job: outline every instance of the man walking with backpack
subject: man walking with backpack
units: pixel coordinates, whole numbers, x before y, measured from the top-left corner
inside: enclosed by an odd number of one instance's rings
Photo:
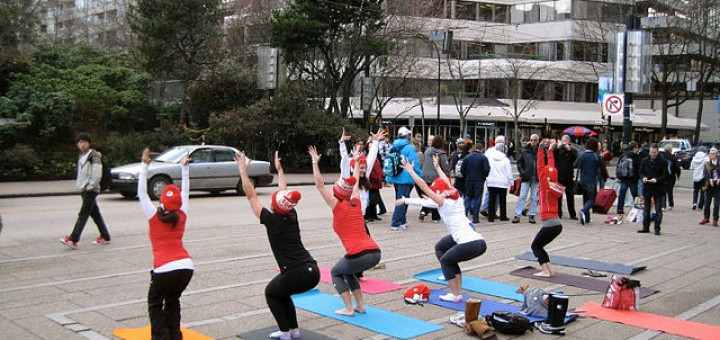
[[[624,205],[628,189],[629,189],[634,200],[638,195],[638,181],[639,177],[638,173],[639,167],[639,157],[636,151],[638,148],[638,144],[632,140],[619,159],[616,169],[616,177],[620,182],[620,189],[617,207],[617,215],[624,215]]]
[[[414,186],[415,182],[405,169],[388,169],[388,165],[409,163],[414,164],[414,169],[415,173],[422,177],[422,173],[419,160],[415,149],[412,145],[409,139],[411,132],[407,127],[402,127],[398,130],[397,137],[387,155],[384,166],[384,170],[386,174],[386,181],[394,184],[395,190],[395,199],[409,198],[411,191]],[[403,205],[395,206],[390,227],[390,231],[404,231],[407,227],[407,218],[406,220],[407,205]],[[394,172],[394,175],[389,174]]]
[[[108,244],[110,241],[110,236],[97,204],[96,199],[101,190],[101,180],[103,172],[102,157],[101,153],[91,148],[91,142],[89,134],[85,133],[79,133],[76,139],[76,143],[80,153],[77,166],[78,170],[76,185],[81,194],[82,200],[82,205],[75,225],[71,234],[59,240],[71,249],[77,249],[77,244],[89,217],[91,217],[98,228],[100,235],[93,243],[96,244]]]

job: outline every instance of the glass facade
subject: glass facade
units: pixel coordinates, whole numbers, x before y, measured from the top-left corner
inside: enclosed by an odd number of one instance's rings
[[[437,16],[444,18],[513,24],[521,24],[557,21],[569,19],[594,20],[606,22],[623,23],[632,6],[627,4],[607,3],[598,1],[578,0],[539,1],[512,5],[506,5],[468,1],[456,1],[454,12],[450,7],[453,1],[445,0],[441,2],[443,9],[435,11]],[[451,17],[453,12],[455,13],[455,17]]]

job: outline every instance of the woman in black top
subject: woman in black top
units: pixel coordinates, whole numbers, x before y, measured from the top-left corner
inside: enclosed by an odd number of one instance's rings
[[[314,259],[305,248],[302,242],[296,212],[294,208],[301,197],[299,191],[288,191],[277,150],[275,156],[275,165],[278,172],[278,190],[272,196],[272,211],[263,207],[258,198],[247,172],[249,161],[243,152],[234,156],[240,172],[243,189],[253,212],[266,227],[271,248],[274,256],[280,268],[280,273],[270,281],[265,290],[266,301],[279,327],[279,331],[274,332],[269,335],[270,339],[287,340],[300,338],[295,307],[290,295],[302,293],[315,287],[320,280],[320,272]]]

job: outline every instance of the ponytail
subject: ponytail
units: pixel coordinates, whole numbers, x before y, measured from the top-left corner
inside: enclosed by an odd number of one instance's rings
[[[176,227],[180,217],[177,211],[176,210],[170,211],[169,212],[160,207],[158,207],[156,215],[161,222],[168,224],[172,224],[172,230]]]

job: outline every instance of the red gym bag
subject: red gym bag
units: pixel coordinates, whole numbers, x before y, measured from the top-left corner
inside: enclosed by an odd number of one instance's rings
[[[626,277],[617,278],[617,276],[613,276],[610,284],[606,291],[602,304],[603,307],[621,310],[639,310],[639,306],[638,302],[640,282],[637,280],[632,280]]]

